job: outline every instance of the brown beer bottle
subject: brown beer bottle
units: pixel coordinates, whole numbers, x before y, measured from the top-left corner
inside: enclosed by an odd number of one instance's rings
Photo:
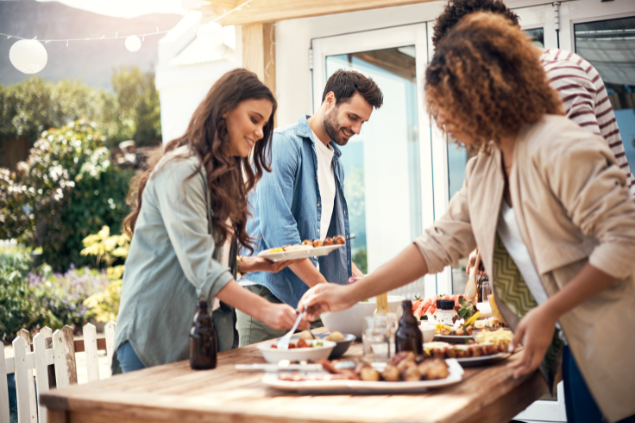
[[[192,326],[189,337],[190,343],[190,362],[191,368],[195,370],[214,369],[217,364],[217,338],[212,319],[207,310],[207,301],[200,300],[197,307],[197,311],[194,317]]]
[[[395,335],[395,352],[398,353],[402,351],[411,351],[415,353],[415,355],[423,355],[423,340],[422,333],[419,328],[417,320],[413,314],[412,307],[412,303],[409,299],[402,302],[403,314],[399,322],[399,325]]]

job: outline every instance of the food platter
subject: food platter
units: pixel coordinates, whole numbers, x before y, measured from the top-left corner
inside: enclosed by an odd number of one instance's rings
[[[301,246],[306,248],[300,248],[288,251],[270,252],[270,250],[265,250],[259,253],[258,256],[263,257],[274,262],[299,259],[313,257],[324,256],[337,249],[344,246],[346,244],[337,244],[326,246],[317,247]]]
[[[447,342],[453,344],[464,344],[470,341],[474,341],[474,336],[470,335],[444,335],[434,334],[434,341],[440,341]]]
[[[497,353],[499,354],[477,357],[457,358],[456,360],[464,367],[469,367],[490,364],[503,360],[507,358],[512,354],[508,353]]]
[[[414,392],[443,387],[457,383],[462,380],[463,370],[461,366],[456,359],[446,359],[449,369],[449,375],[447,378],[438,380],[423,380],[415,382],[392,382],[380,381],[374,382],[354,380],[319,380],[319,373],[312,374],[317,380],[289,381],[280,379],[278,374],[272,373],[265,374],[261,382],[270,387],[290,391],[310,391],[318,393],[325,391],[329,393],[340,392],[368,393],[387,392]]]

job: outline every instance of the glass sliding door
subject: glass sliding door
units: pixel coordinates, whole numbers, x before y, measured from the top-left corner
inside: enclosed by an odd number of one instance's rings
[[[601,75],[614,111],[630,169],[633,170],[635,165],[635,16],[620,18],[572,24],[576,53],[591,63]]]
[[[423,228],[433,222],[429,150],[429,121],[421,111],[423,67],[427,64],[425,24],[378,30],[313,40],[315,66],[314,71],[314,107],[320,107],[325,82],[338,69],[357,71],[373,79],[384,93],[384,104],[379,110],[374,111],[369,121],[363,125],[361,133],[352,137],[342,149],[341,161],[345,170],[344,188],[348,206],[351,231],[357,237],[352,241],[353,261],[365,272],[372,272],[392,258],[422,233]],[[397,291],[408,296],[425,295],[424,281],[420,280]]]

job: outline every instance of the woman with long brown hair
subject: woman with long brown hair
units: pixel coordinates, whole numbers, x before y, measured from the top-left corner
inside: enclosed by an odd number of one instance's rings
[[[464,18],[439,45],[426,72],[426,99],[429,112],[444,131],[478,154],[467,163],[463,188],[450,201],[446,214],[390,262],[357,283],[347,286],[320,284],[310,290],[299,304],[309,306],[310,319],[322,312],[342,310],[360,300],[400,287],[429,273],[437,273],[466,256],[477,246],[494,287],[496,304],[515,334],[512,347],[525,346],[518,359],[508,364],[516,378],[540,369],[551,389],[561,368],[564,382],[568,421],[582,422],[632,420],[635,409],[635,367],[630,356],[635,349],[635,337],[629,335],[635,316],[635,204],[630,198],[625,176],[603,139],[586,131],[565,117],[558,93],[551,87],[527,36],[503,17],[479,12]]]
[[[205,300],[210,305],[215,304],[212,317],[217,333],[219,351],[236,347],[234,307],[278,329],[290,329],[295,321],[296,313],[290,306],[270,303],[238,285],[235,279],[236,272],[279,271],[289,263],[272,263],[262,258],[237,256],[238,247],[252,251],[254,241],[245,230],[248,213],[247,195],[266,171],[270,171],[270,146],[277,103],[271,91],[252,73],[241,68],[227,73],[215,83],[195,112],[184,135],[168,143],[162,154],[139,179],[134,210],[125,220],[124,228],[132,237],[125,271],[115,339],[116,353],[112,370],[125,372],[185,359],[189,356],[189,333],[198,300]]]

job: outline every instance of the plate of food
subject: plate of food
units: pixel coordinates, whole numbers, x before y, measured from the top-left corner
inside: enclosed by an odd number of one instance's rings
[[[457,345],[446,342],[437,342],[424,343],[424,352],[426,356],[443,359],[451,358],[456,359],[463,367],[490,364],[505,359],[510,356],[508,351],[513,335],[511,331],[503,329],[493,332],[480,332],[475,335],[476,342],[472,342],[468,344]]]
[[[281,247],[273,248],[261,251],[258,255],[274,262],[287,260],[291,260],[314,257],[324,256],[339,248],[343,247],[346,243],[346,238],[341,236],[328,237],[324,240],[306,240],[297,245],[289,245]]]
[[[456,344],[464,344],[470,341],[474,341],[473,332],[474,326],[469,324],[466,328],[460,325],[450,326],[439,323],[436,324],[434,339],[436,341],[441,341]]]
[[[417,360],[413,353],[397,354],[390,363],[377,363],[357,362],[352,366],[339,367],[337,362],[322,360],[318,362],[323,366],[324,372],[306,372],[284,373],[279,374],[269,373],[264,376],[262,382],[266,385],[282,390],[319,392],[324,391],[331,393],[339,391],[361,393],[394,392],[406,392],[419,391],[446,386],[462,381],[463,369],[455,359],[442,359],[430,358]]]

